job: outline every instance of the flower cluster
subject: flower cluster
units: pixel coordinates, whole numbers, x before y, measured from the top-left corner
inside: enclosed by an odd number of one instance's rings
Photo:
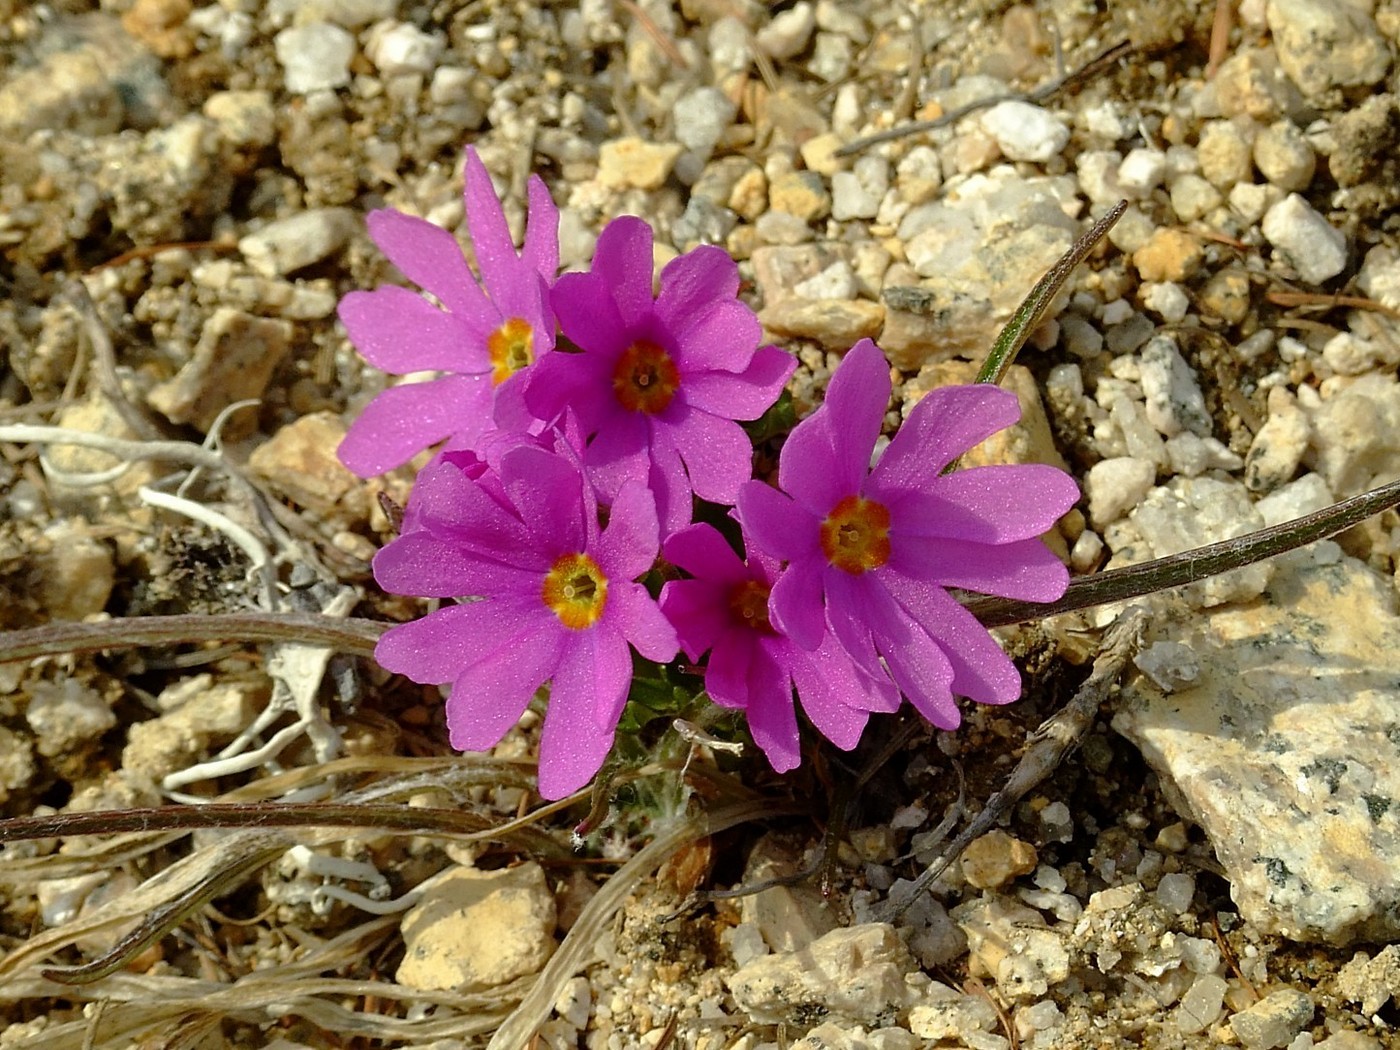
[[[1056,599],[1068,584],[1066,570],[1037,537],[1078,499],[1073,480],[1049,466],[991,467],[945,472],[964,451],[1019,418],[1016,397],[989,385],[935,390],[916,406],[873,468],[871,462],[891,392],[890,367],[869,339],[852,348],[832,377],[823,406],[793,429],[782,448],[777,488],[752,477],[753,446],[740,422],[758,419],[775,403],[796,366],[791,354],[761,342],[754,313],[738,299],[738,267],[723,250],[702,245],[665,265],[653,292],[653,232],[641,218],[621,217],[604,227],[589,271],[559,276],[558,211],[538,178],[531,179],[524,246],[517,252],[483,163],[467,150],[465,212],[480,278],[473,275],[450,233],[387,209],[369,216],[370,235],[399,269],[437,302],[395,285],[345,296],[339,314],[360,353],[387,373],[435,377],[393,386],[369,404],[340,447],[343,462],[365,477],[398,466],[432,445],[445,444],[418,477],[399,534],[375,558],[375,578],[388,591],[456,601],[384,634],[376,652],[381,665],[421,683],[451,684],[446,713],[454,748],[485,749],[499,741],[546,682],[551,690],[540,745],[540,792],[556,799],[589,782],[605,759],[632,682],[634,655],[665,664],[681,650],[703,669],[705,693],[719,705],[744,711],[754,740],[780,772],[801,760],[794,695],[815,728],[841,748],[854,748],[871,713],[895,711],[904,697],[941,728],[958,724],[955,696],[1002,704],[1019,696],[1019,675],[986,630],[947,592],[950,586],[1039,602]],[[732,509],[745,557],[713,525],[693,522],[697,500]],[[666,581],[655,598],[643,583],[659,554],[689,577]]]

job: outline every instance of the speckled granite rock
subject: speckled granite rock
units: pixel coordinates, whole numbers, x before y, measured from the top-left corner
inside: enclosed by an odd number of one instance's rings
[[[1400,626],[1393,587],[1382,576],[1326,543],[1313,559],[1284,562],[1260,600],[1160,627],[1161,636],[1190,646],[1201,665],[1197,685],[1168,694],[1142,676],[1126,684],[1114,727],[1140,748],[1180,812],[1202,825],[1223,865],[1243,917],[1261,930],[1294,939],[1340,945],[1400,938],[1400,872],[1393,860],[1400,848]]]

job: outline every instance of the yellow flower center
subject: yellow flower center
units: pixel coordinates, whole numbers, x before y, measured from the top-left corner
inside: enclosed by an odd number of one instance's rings
[[[732,613],[743,623],[753,630],[766,634],[776,634],[770,623],[768,612],[769,586],[757,580],[748,580],[737,584],[731,590],[729,596],[729,605]]]
[[[659,413],[668,406],[680,385],[680,374],[674,362],[666,351],[652,342],[640,340],[630,345],[619,358],[612,377],[612,385],[619,402],[625,409],[651,414]]]
[[[607,595],[607,578],[595,562],[585,553],[564,554],[556,560],[544,580],[541,597],[563,624],[570,629],[581,630],[594,624],[604,611]]]
[[[492,365],[492,385],[499,385],[516,372],[533,362],[533,330],[531,325],[522,318],[514,317],[504,322],[487,337],[488,354]]]
[[[890,519],[889,510],[882,504],[854,495],[843,498],[836,504],[821,525],[820,542],[822,550],[831,564],[853,575],[857,575],[884,565],[890,555],[889,525]]]

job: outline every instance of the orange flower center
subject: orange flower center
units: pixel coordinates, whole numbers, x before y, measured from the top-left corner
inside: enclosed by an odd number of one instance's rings
[[[776,634],[770,623],[768,612],[769,586],[757,580],[746,580],[735,585],[731,590],[729,596],[730,611],[743,623],[750,628],[764,634]]]
[[[522,318],[514,317],[504,322],[488,336],[487,343],[488,352],[492,367],[492,385],[499,385],[516,372],[533,362],[533,330],[531,325]]]
[[[889,510],[882,504],[854,495],[841,499],[834,507],[820,527],[820,543],[823,552],[831,564],[853,575],[857,575],[884,565],[890,555],[889,525],[890,519]]]
[[[545,577],[541,597],[563,624],[570,629],[579,630],[592,626],[599,618],[605,607],[607,595],[607,578],[595,562],[585,553],[564,554],[557,559]]]
[[[666,351],[652,342],[640,340],[630,345],[619,358],[612,377],[612,385],[619,402],[625,409],[651,414],[659,413],[668,406],[680,385],[680,374],[674,362]]]

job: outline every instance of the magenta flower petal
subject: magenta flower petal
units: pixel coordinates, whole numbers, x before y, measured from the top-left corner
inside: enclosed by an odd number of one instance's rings
[[[617,336],[626,326],[618,305],[611,296],[609,286],[595,272],[582,273],[566,273],[558,279],[551,291],[551,303],[563,334],[574,344],[591,355],[598,355],[603,358],[599,366],[610,385],[613,365],[626,346]],[[538,379],[537,385],[544,386],[544,379]]]
[[[817,530],[820,520],[785,494],[760,481],[752,480],[741,486],[735,506],[745,534],[753,541],[753,545],[775,558],[791,562],[808,561],[821,557]]]
[[[595,433],[604,421],[615,421],[617,417],[609,411],[609,404],[597,396],[599,390],[610,388],[612,366],[594,354],[551,353],[532,366],[524,376],[524,404],[538,419],[549,421],[559,418],[566,411],[572,411],[585,432]]]
[[[445,708],[451,746],[459,750],[485,750],[494,747],[519,720],[531,700],[558,663],[562,639],[555,626],[544,620],[537,620],[518,632],[501,634],[493,651],[462,669],[454,681]],[[490,697],[490,703],[481,703],[482,697]]]
[[[366,219],[371,238],[406,278],[434,295],[450,313],[466,317],[488,310],[486,298],[472,276],[460,247],[452,234],[422,219],[390,209],[380,209],[370,213]]]
[[[656,301],[656,311],[665,326],[681,332],[687,332],[687,326],[714,304],[735,299],[740,288],[740,279],[737,265],[727,252],[715,246],[703,245],[668,262],[662,271],[660,292]]]
[[[746,709],[747,722],[754,740],[776,772],[784,773],[800,765],[800,740],[789,673],[775,661],[767,648],[760,644],[754,647],[745,682],[745,692],[748,697],[774,698],[767,702],[750,702]]]
[[[598,432],[585,451],[584,461],[589,469],[591,479],[605,500],[613,498],[626,482],[647,479],[651,463],[648,456],[649,426],[645,418],[636,413],[611,418]]]
[[[384,633],[376,644],[375,660],[388,671],[403,674],[420,684],[443,684],[451,681],[467,666],[500,649],[502,640],[534,631],[544,621],[540,611],[524,603],[510,600],[485,600],[445,607],[419,620],[395,626]]]
[[[479,398],[472,404],[425,406],[420,418],[394,419],[387,402],[362,419],[346,464],[358,473],[391,469],[424,448],[453,436],[458,447],[467,446],[492,425],[528,430],[535,422],[524,410],[519,385],[508,381],[554,348],[556,326],[547,291],[557,269],[557,211],[540,184],[532,183],[526,257],[516,254],[502,211],[480,159],[469,149],[465,168],[467,220],[488,295],[476,281],[452,235],[426,222],[388,210],[375,211],[367,220],[373,237],[402,271],[439,301],[441,309],[410,290],[391,286],[344,296],[339,312],[353,343],[372,364],[397,375],[433,370],[483,384]],[[500,413],[496,414],[496,388],[507,387],[510,392]],[[408,410],[407,399],[391,402],[396,410]],[[374,452],[375,443],[383,443],[393,454]]]
[[[691,523],[693,513],[692,490],[680,452],[673,443],[677,435],[674,429],[659,430],[653,422],[650,446],[650,461],[647,476],[647,485],[655,501],[659,522],[664,536]]]
[[[621,216],[609,223],[601,232],[596,246],[591,273],[607,290],[607,296],[615,305],[623,325],[632,326],[643,320],[653,310],[653,230],[647,222],[635,216]]]
[[[442,596],[452,592],[466,601],[385,633],[378,651],[384,666],[423,682],[454,682],[448,713],[454,746],[489,747],[512,725],[542,682],[554,681],[541,747],[540,789],[550,799],[572,790],[596,770],[610,744],[631,676],[630,644],[658,663],[673,659],[679,644],[673,627],[634,576],[650,566],[659,547],[654,509],[638,485],[626,488],[613,508],[606,545],[599,536],[596,501],[584,479],[576,453],[555,434],[493,438],[479,451],[446,451],[422,473],[405,509],[403,532],[379,553],[374,564],[379,582],[396,593]]]
[[[675,628],[641,584],[621,582],[610,593],[610,598],[614,601],[617,621],[625,625],[624,632],[627,639],[642,656],[657,663],[665,663],[675,658],[679,648],[679,640]]]
[[[804,712],[821,734],[841,749],[849,751],[858,744],[869,718],[869,711],[857,705],[856,700],[865,696],[864,682],[869,680],[855,672],[854,666],[832,637],[828,636],[822,646],[812,652],[791,649],[791,670],[795,687]],[[891,685],[887,690],[897,708],[898,698]],[[881,710],[893,710],[895,707],[882,706]]]
[[[731,630],[717,642],[708,659],[705,672],[706,693],[721,706],[742,709],[747,708],[750,696],[749,679],[750,668],[758,654],[757,638],[754,632],[739,632]],[[766,694],[776,697],[777,693]]]
[[[609,509],[609,521],[595,545],[599,563],[612,576],[633,580],[652,569],[659,541],[659,529],[655,506],[645,487],[637,483],[629,483],[623,487]]]
[[[770,620],[804,650],[815,649],[825,627],[848,655],[856,674],[878,680],[886,675],[924,716],[940,727],[954,727],[960,719],[953,693],[990,703],[1006,703],[1019,694],[1019,676],[989,634],[944,589],[950,586],[1047,602],[1061,596],[1069,574],[1037,537],[1075,502],[1079,490],[1065,474],[1043,466],[990,467],[944,477],[941,470],[967,448],[1019,417],[1016,397],[988,387],[931,392],[913,411],[873,471],[867,467],[890,391],[888,367],[875,345],[864,340],[849,352],[831,379],[825,404],[796,427],[782,449],[778,479],[787,499],[752,481],[740,490],[737,510],[747,536],[763,551],[790,562],[770,594]],[[869,700],[884,702],[881,689],[863,690]]]
[[[829,444],[830,458],[824,467],[832,483],[843,495],[856,492],[869,470],[871,456],[882,425],[892,388],[888,363],[873,342],[865,338],[851,348],[830,380],[823,407],[825,439],[817,448]],[[806,502],[804,493],[827,492],[829,486],[816,486],[813,469],[803,470],[807,456],[800,441],[799,451],[791,457],[784,455],[780,461],[779,481],[782,488],[801,502]],[[824,515],[831,505],[809,504],[812,509]],[[795,430],[789,441],[798,436]]]
[[[525,236],[520,255],[521,261],[547,281],[551,281],[558,272],[560,264],[559,231],[559,213],[542,179],[537,175],[531,175],[527,183],[528,210]]]
[[[898,506],[907,533],[932,537],[959,538],[985,544],[1001,544],[1040,536],[1054,526],[1059,516],[1079,498],[1079,489],[1071,477],[1054,467],[1032,464],[1015,466],[992,466],[971,468],[927,479],[918,490],[910,490],[885,500],[893,512]]]
[[[762,329],[757,318],[748,306],[736,299],[709,304],[685,318],[683,325],[674,328],[677,362],[684,371],[738,373],[748,368],[755,347],[761,339]]]
[[[919,586],[913,581],[892,574],[889,583],[890,594],[925,634],[936,639],[953,672],[951,686],[958,694],[983,704],[1008,704],[1018,699],[1021,693],[1021,681],[1015,666],[976,618],[944,591]]]
[[[344,465],[360,477],[371,477],[402,465],[419,452],[456,432],[472,432],[474,420],[484,425],[479,408],[490,393],[483,376],[455,375],[425,382],[404,384],[384,390],[373,399],[350,426],[338,449],[338,455]]]
[[[685,571],[720,583],[733,584],[749,578],[749,573],[731,546],[714,527],[707,525],[696,525],[678,531],[668,536],[663,546],[663,553],[666,559]]]
[[[753,448],[747,433],[734,421],[702,412],[685,409],[670,420],[669,434],[684,462],[690,485],[699,498],[727,505],[734,505],[740,486],[751,479]]]
[[[989,384],[936,388],[925,395],[912,409],[872,473],[871,482],[887,489],[918,489],[929,479],[938,476],[954,460],[991,435],[1017,422],[1020,417],[1020,406],[1015,394]]]
[[[525,404],[543,420],[571,405],[576,408],[587,446],[584,461],[603,501],[612,499],[626,480],[647,484],[656,500],[663,535],[684,526],[690,520],[694,493],[724,502],[733,498],[737,485],[747,478],[748,449],[740,452],[733,420],[758,416],[779,394],[787,364],[767,353],[755,360],[759,328],[751,312],[734,300],[703,301],[703,293],[733,292],[735,282],[714,254],[702,252],[697,260],[676,260],[663,271],[660,300],[651,294],[652,231],[644,221],[625,216],[610,223],[599,237],[591,272],[560,278],[550,300],[563,333],[581,352],[555,354],[535,368],[525,392]],[[721,355],[723,367],[713,366],[708,342],[728,333]],[[702,317],[710,312],[729,319],[711,331],[689,314]],[[706,376],[722,372],[731,383],[707,383]],[[704,406],[689,401],[692,382]],[[713,445],[703,457],[699,452],[706,443]]]
[[[414,292],[395,286],[385,286],[370,292],[349,292],[340,302],[338,313],[353,343],[367,361],[386,373],[400,375],[416,371],[438,370],[460,372],[484,372],[486,365],[484,358],[473,354],[470,334],[459,319],[430,304]]]
[[[659,599],[660,609],[676,630],[680,646],[691,661],[698,661],[732,625],[732,615],[727,604],[729,587],[710,580],[684,579],[669,581],[663,585]]]
[[[698,373],[690,378],[687,385],[687,402],[690,407],[737,420],[756,419],[775,403],[796,367],[796,358],[777,347],[762,347],[755,353],[748,369],[741,373],[714,371]]]
[[[1037,538],[993,546],[966,541],[918,537],[902,537],[889,564],[891,572],[924,582],[1026,601],[1052,602],[1062,596],[1068,584],[1068,573],[1062,562]]]
[[[503,487],[531,538],[531,546],[541,550],[580,550],[588,545],[596,513],[577,466],[565,457],[536,447],[522,446],[506,452],[501,458],[500,475]],[[652,550],[656,549],[656,539],[652,538]]]
[[[812,567],[803,564],[798,571],[789,570],[782,575],[773,587],[770,597],[770,617],[774,626],[787,635],[803,650],[812,650],[818,646],[827,629],[823,608],[823,596],[822,577],[816,572],[799,570]]]
[[[415,532],[401,537],[388,554],[382,549],[375,558],[375,576],[381,587],[392,592],[412,581],[419,581],[409,585],[422,596],[448,598],[470,593],[507,594],[521,591],[539,580],[540,571],[506,563],[423,532]]]
[[[598,771],[610,748],[631,677],[631,661],[622,639],[593,636],[571,638],[554,674],[549,711],[541,736],[539,783],[540,795],[550,799],[561,798],[583,787]]]

